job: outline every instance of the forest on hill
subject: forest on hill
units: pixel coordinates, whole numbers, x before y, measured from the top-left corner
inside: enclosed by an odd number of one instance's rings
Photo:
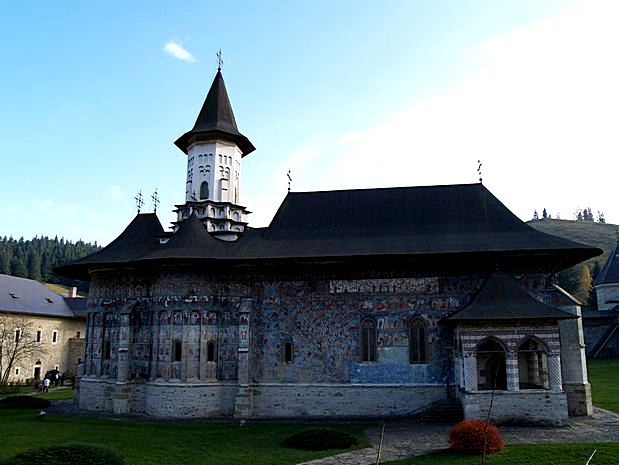
[[[63,238],[36,237],[30,240],[16,239],[7,236],[0,238],[0,273],[15,276],[32,279],[42,282],[62,284],[68,286],[76,286],[80,283],[58,276],[52,271],[55,267],[60,266],[95,252],[102,248],[96,243],[89,243],[81,241],[72,242]]]
[[[600,256],[593,258],[559,273],[558,278],[559,285],[575,296],[582,302],[592,308],[596,308],[596,301],[592,285],[593,282],[617,244],[617,235],[619,231],[619,225],[602,222],[575,220],[566,220],[546,218],[530,220],[528,224],[539,231],[598,248],[602,249],[604,253]]]

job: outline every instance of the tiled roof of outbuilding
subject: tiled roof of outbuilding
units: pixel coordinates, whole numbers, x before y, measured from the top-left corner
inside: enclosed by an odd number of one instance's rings
[[[595,280],[594,285],[609,284],[619,284],[619,237],[615,248],[608,258],[604,266],[598,275]]]
[[[73,318],[77,316],[70,306],[63,297],[50,290],[41,283],[29,279],[0,274],[0,312],[20,313],[27,314],[54,317]],[[78,299],[84,303],[87,299]]]

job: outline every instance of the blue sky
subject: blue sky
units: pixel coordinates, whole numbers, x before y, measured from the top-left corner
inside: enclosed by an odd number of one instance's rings
[[[258,149],[243,160],[241,202],[251,210],[250,225],[266,226],[287,191],[286,171],[291,168],[294,191],[476,182],[476,159],[482,158],[484,184],[522,219],[529,219],[535,208],[570,220],[577,208],[601,209],[609,222],[619,223],[612,166],[618,153],[619,102],[617,57],[619,5],[612,1],[355,1],[257,2],[4,2],[0,7],[1,58],[0,89],[0,152],[3,161],[0,188],[0,235],[24,236],[47,235],[107,243],[119,234],[136,213],[133,197],[141,188],[146,197],[158,188],[162,223],[171,222],[173,205],[184,201],[186,158],[172,142],[192,126],[216,71],[216,50],[223,49],[223,73],[239,127]],[[170,42],[190,54],[180,59],[163,50]],[[153,210],[148,198],[145,211]]]

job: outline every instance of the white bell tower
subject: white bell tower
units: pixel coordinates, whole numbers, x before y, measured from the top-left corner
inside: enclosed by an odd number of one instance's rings
[[[185,196],[185,203],[176,207],[177,216],[176,227],[194,212],[210,232],[221,240],[234,241],[244,232],[249,211],[239,204],[241,169],[242,158],[256,149],[249,140],[239,132],[236,123],[221,72],[220,66],[193,128],[178,139],[175,143],[187,156],[187,174]]]

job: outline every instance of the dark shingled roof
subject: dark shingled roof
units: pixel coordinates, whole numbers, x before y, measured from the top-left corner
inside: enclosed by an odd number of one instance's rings
[[[549,306],[532,297],[519,283],[509,276],[501,272],[497,271],[490,276],[478,293],[468,305],[445,319],[449,322],[490,320],[548,319],[553,320],[576,318],[576,316],[569,313]]]
[[[481,184],[457,185],[298,193],[289,193],[268,228],[248,229],[237,241],[227,242],[213,238],[195,218],[184,222],[166,245],[151,238],[159,234],[161,226],[155,218],[148,219],[149,228],[141,228],[141,243],[133,232],[136,222],[146,222],[146,215],[139,215],[121,236],[102,251],[59,269],[60,274],[87,279],[87,265],[100,263],[139,262],[158,260],[230,260],[241,262],[254,260],[271,261],[295,259],[311,260],[344,259],[355,257],[431,257],[481,253],[499,256],[540,257],[543,262],[566,267],[600,254],[601,250],[540,232],[525,224],[513,214]]]
[[[223,78],[220,70],[218,70],[201,110],[192,129],[181,136],[175,143],[183,152],[187,154],[189,146],[193,140],[211,140],[215,138],[221,138],[225,140],[229,140],[237,144],[241,150],[244,156],[255,150],[255,148],[246,136],[242,135],[238,130]]]
[[[159,245],[159,241],[158,236],[163,232],[163,228],[155,213],[147,213],[145,214],[138,214],[121,234],[107,246],[101,250],[90,255],[77,260],[67,265],[56,268],[55,271],[60,274],[70,273],[70,270],[77,266],[82,265],[86,266],[96,264],[110,264],[128,262],[139,258],[155,248]]]
[[[608,258],[604,266],[598,275],[595,280],[594,285],[611,284],[619,284],[619,237],[615,248]]]
[[[0,273],[0,312],[5,312],[36,315],[50,317],[75,318],[76,314],[63,297],[50,290],[44,285],[34,280],[6,275]],[[87,299],[79,299],[85,302]]]

